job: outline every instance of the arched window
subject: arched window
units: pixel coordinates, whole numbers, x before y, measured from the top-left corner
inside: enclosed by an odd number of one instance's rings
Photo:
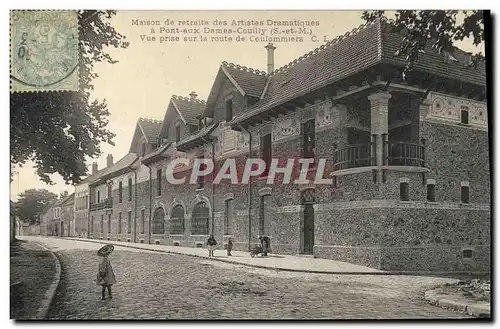
[[[154,215],[152,223],[152,234],[164,234],[165,232],[164,218],[165,214],[163,208],[157,208],[154,213]]]
[[[192,221],[191,234],[194,235],[209,235],[209,208],[205,202],[201,202],[196,204],[193,210],[191,223]]]
[[[180,205],[176,205],[172,210],[171,214],[170,223],[170,234],[184,234],[184,208]]]

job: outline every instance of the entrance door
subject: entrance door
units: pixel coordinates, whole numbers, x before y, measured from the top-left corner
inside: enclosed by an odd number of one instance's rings
[[[61,222],[61,232],[60,230],[61,234],[60,236],[64,236],[64,222]]]
[[[304,254],[313,254],[314,240],[314,211],[313,204],[305,204],[304,207]]]

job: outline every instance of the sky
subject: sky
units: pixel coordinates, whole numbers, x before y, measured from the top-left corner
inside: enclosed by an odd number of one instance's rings
[[[201,42],[158,43],[159,37],[166,34],[155,30],[156,42],[141,41],[141,35],[150,35],[151,26],[140,26],[132,24],[134,20],[159,20],[163,23],[167,19],[175,21],[184,20],[228,20],[289,20],[318,21],[320,25],[313,28],[313,34],[318,36],[318,42],[313,42],[307,36],[303,42],[275,43],[275,68],[281,67],[321,45],[326,40],[332,39],[363,24],[360,11],[261,11],[118,11],[116,16],[111,19],[111,23],[118,32],[126,36],[131,45],[126,49],[118,49],[108,48],[109,53],[119,62],[115,64],[96,63],[95,71],[99,76],[94,82],[93,98],[106,99],[110,113],[108,128],[116,134],[114,146],[102,144],[103,154],[96,161],[100,170],[106,165],[106,154],[112,154],[115,162],[127,154],[138,118],[143,117],[162,120],[171,96],[176,95],[187,97],[191,91],[195,91],[200,99],[206,100],[211,88],[221,62],[225,61],[265,71],[267,66],[266,42]],[[65,184],[61,177],[56,174],[51,177],[55,184],[48,185],[39,180],[31,164],[27,163],[23,168],[15,168],[16,173],[11,184],[10,196],[12,200],[17,199],[17,195],[30,188],[44,188],[58,194],[66,190],[71,194],[74,190],[73,186]],[[470,42],[466,41],[457,45],[464,50],[474,52],[478,51]],[[91,166],[92,160],[86,165]]]

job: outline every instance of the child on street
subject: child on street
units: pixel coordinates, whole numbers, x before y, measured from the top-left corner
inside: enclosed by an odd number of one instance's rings
[[[114,272],[112,268],[111,263],[108,257],[110,253],[114,250],[114,245],[106,245],[100,249],[97,253],[101,258],[98,268],[97,279],[97,285],[102,285],[102,300],[106,299],[105,298],[105,293],[106,289],[107,289],[110,300],[112,296],[111,286],[117,282]]]

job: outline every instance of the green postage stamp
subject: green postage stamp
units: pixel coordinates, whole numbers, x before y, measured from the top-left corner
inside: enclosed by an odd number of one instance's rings
[[[30,11],[11,11],[11,36],[10,45],[11,61],[10,65],[11,92],[64,91],[77,91],[79,87],[79,75],[78,64],[79,54],[78,19],[76,11],[44,11],[34,10]]]

